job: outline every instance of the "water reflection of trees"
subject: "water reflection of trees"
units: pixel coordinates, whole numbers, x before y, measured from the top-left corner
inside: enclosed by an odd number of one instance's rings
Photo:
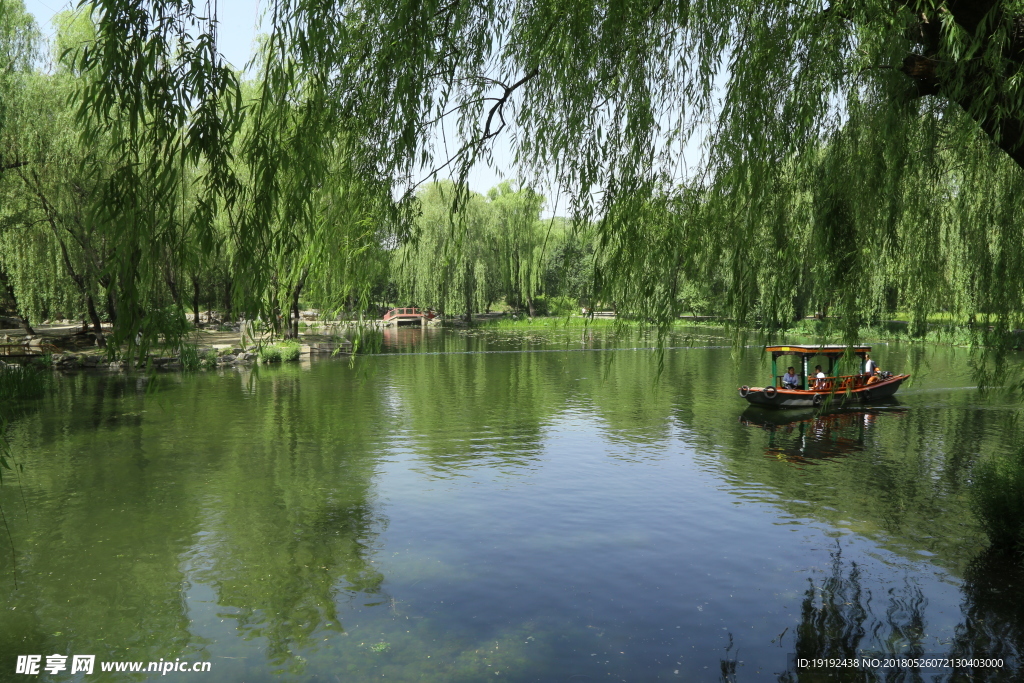
[[[866,586],[858,563],[845,561],[837,544],[828,575],[817,583],[810,578],[801,603],[801,617],[795,635],[795,659],[847,659],[856,657],[897,655],[911,658],[932,655],[953,658],[1003,658],[1006,664],[1003,669],[967,670],[919,670],[899,667],[883,670],[797,669],[791,658],[790,668],[778,676],[780,683],[813,683],[817,681],[879,681],[909,683],[920,681],[1019,681],[1024,673],[1020,659],[1024,642],[1024,577],[1021,567],[993,554],[985,553],[973,562],[966,575],[963,589],[962,620],[951,643],[933,646],[925,616],[926,598],[909,575],[902,586],[888,590],[884,596],[876,596]],[[884,605],[884,615],[878,615]]]
[[[918,557],[921,550],[936,557],[931,561],[961,574],[969,560],[983,548],[985,539],[968,506],[967,497],[971,467],[979,452],[1001,449],[1014,429],[1007,422],[1007,411],[973,405],[964,391],[938,406],[922,411],[915,408],[854,410],[844,416],[816,418],[810,413],[802,427],[798,418],[789,427],[783,423],[786,413],[780,412],[777,425],[738,425],[734,433],[727,436],[724,461],[727,477],[740,482],[756,482],[766,488],[763,498],[801,518],[811,517],[854,530],[899,553]],[[813,420],[827,420],[815,428]]]
[[[848,456],[864,449],[866,433],[873,429],[881,415],[899,416],[907,410],[894,401],[885,406],[807,415],[800,419],[794,419],[778,412],[769,413],[763,410],[749,409],[741,415],[740,420],[743,424],[763,429],[769,433],[768,447],[765,452],[769,457],[800,465],[808,465],[818,461]]]
[[[216,472],[211,475],[215,497],[204,516],[211,547],[195,577],[215,588],[218,605],[231,616],[244,636],[266,638],[268,658],[272,664],[294,670],[301,667],[295,652],[317,645],[316,633],[344,630],[338,611],[341,596],[379,599],[384,576],[372,565],[377,536],[387,523],[372,502],[371,487],[380,448],[383,403],[372,383],[336,380],[352,371],[338,364],[309,377],[292,368],[264,372],[255,383],[248,419],[249,436],[230,439],[231,448],[221,453]],[[346,419],[338,419],[341,406],[346,409]]]
[[[1024,607],[1024,570],[1019,561],[995,552],[985,552],[975,559],[968,568],[963,589],[962,622],[957,628],[951,652],[962,657],[996,656],[1015,663],[1002,671],[977,676],[972,680],[1001,681],[1024,681]],[[962,676],[954,680],[970,680]]]
[[[649,351],[627,351],[611,353],[580,352],[578,343],[565,353],[554,352],[492,353],[476,355],[411,354],[386,361],[398,366],[393,373],[402,379],[395,390],[401,405],[404,430],[394,434],[417,452],[433,472],[441,474],[483,464],[505,466],[512,472],[535,463],[543,450],[546,430],[570,408],[579,412],[610,441],[662,445],[670,434],[677,393],[687,385],[667,380],[654,385],[659,360]],[[463,348],[477,340],[472,338],[463,342]]]
[[[4,584],[0,599],[13,607],[0,622],[0,652],[65,652],[72,642],[76,651],[94,653],[101,659],[123,659],[126,651],[141,661],[176,655],[201,659],[211,643],[204,635],[211,619],[197,616],[204,600],[192,601],[190,591],[208,591],[218,617],[232,624],[240,636],[265,638],[269,661],[288,670],[300,665],[296,652],[316,648],[324,631],[342,631],[341,612],[346,600],[380,601],[383,576],[375,567],[376,538],[386,523],[370,490],[379,456],[384,405],[374,384],[348,380],[352,372],[345,364],[332,364],[321,373],[305,374],[297,367],[265,369],[239,392],[248,378],[212,375],[158,377],[147,390],[147,381],[115,375],[65,377],[40,410],[22,417],[17,426],[22,450],[46,455],[27,466],[24,491],[32,514],[14,505],[11,520],[19,555],[20,590]],[[1,556],[0,575],[10,574]],[[231,647],[222,642],[218,656]]]

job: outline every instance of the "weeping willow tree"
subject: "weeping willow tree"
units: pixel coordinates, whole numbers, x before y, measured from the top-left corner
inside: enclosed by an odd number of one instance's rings
[[[757,317],[774,326],[803,311],[825,312],[851,329],[895,299],[919,319],[940,308],[968,315],[983,313],[1004,329],[1022,317],[1017,215],[1024,136],[1020,67],[1024,58],[1024,8],[1017,2],[748,2],[582,1],[401,2],[276,0],[267,10],[271,30],[259,53],[260,78],[255,102],[244,108],[237,78],[216,51],[216,6],[161,0],[100,0],[93,8],[98,37],[77,53],[79,68],[92,75],[81,90],[80,114],[89,131],[106,134],[118,165],[94,211],[119,235],[114,268],[128,312],[159,258],[152,239],[168,229],[169,207],[186,164],[199,166],[194,233],[209,231],[215,206],[232,212],[231,235],[240,247],[234,268],[249,292],[267,292],[269,250],[281,206],[306,206],[315,189],[332,178],[330,141],[342,131],[351,144],[346,165],[351,176],[373,179],[381,221],[401,241],[413,220],[416,188],[424,179],[447,173],[462,181],[475,163],[487,163],[499,137],[511,146],[519,177],[546,182],[565,196],[577,225],[596,223],[602,249],[598,295],[667,321],[685,309],[684,291],[712,269],[723,274],[729,312],[742,322]],[[253,186],[246,202],[229,160],[243,117],[252,125],[242,144]],[[119,339],[138,327],[137,313],[118,315]],[[237,302],[251,312],[272,305],[254,294]],[[700,161],[683,154],[686,143],[704,139]],[[636,218],[637,210],[653,217],[653,235]],[[281,176],[296,171],[307,181],[282,184]]]
[[[0,179],[0,191],[9,213],[7,228],[0,236],[0,263],[7,272],[23,318],[29,316],[38,321],[45,317],[67,315],[89,320],[94,332],[102,344],[101,314],[111,313],[114,290],[105,270],[111,251],[111,241],[104,225],[84,219],[97,186],[102,180],[105,164],[83,146],[65,101],[73,89],[72,80],[67,73],[36,74],[27,79],[26,100],[18,136],[19,146],[28,161]]]
[[[424,307],[431,307],[448,314],[461,313],[470,321],[473,313],[484,309],[501,295],[498,280],[497,254],[491,239],[492,208],[481,195],[474,193],[464,194],[461,188],[451,181],[427,184],[418,192],[414,206],[417,213],[413,238],[397,249],[392,259],[398,293],[402,300]]]
[[[26,11],[22,2],[14,0],[5,0],[0,6],[0,173],[5,173],[24,164],[26,160],[23,153],[18,149],[16,132],[19,110],[25,102],[24,91],[24,80],[31,71],[32,63],[37,55],[38,31],[32,18]]]
[[[26,80],[30,77],[32,62],[36,54],[37,30],[31,16],[26,12],[22,3],[10,1],[0,4],[0,181],[27,163],[26,154],[19,143],[18,129],[28,102]],[[27,332],[32,331],[27,314],[19,303],[15,288],[5,264],[0,263],[0,300],[4,301],[6,308],[11,309],[21,317],[22,323]],[[0,205],[0,240],[7,232],[10,225],[20,222],[19,209],[4,201]]]
[[[534,299],[541,291],[545,248],[549,231],[540,221],[540,214],[545,199],[529,187],[516,188],[508,181],[501,183],[488,193],[492,212],[491,234],[494,241],[503,292],[507,301],[516,308],[525,307],[530,316],[534,316]]]

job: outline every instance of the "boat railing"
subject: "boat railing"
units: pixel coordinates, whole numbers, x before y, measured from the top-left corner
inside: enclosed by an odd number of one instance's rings
[[[854,375],[849,375],[829,376],[822,379],[808,378],[807,390],[823,390],[843,392],[849,389],[855,389],[865,386],[869,377],[861,373]],[[776,387],[782,388],[783,384],[782,381],[783,375],[778,375],[776,378]],[[802,387],[803,376],[797,376],[800,378]]]

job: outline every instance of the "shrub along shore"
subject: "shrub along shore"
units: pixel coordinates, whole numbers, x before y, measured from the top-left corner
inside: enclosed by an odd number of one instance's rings
[[[299,340],[273,339],[265,335],[253,338],[233,329],[197,330],[188,341],[174,348],[166,347],[156,349],[133,367],[142,370],[194,370],[221,367],[242,367],[258,363],[293,362],[305,356],[350,353],[352,345],[349,340],[334,335],[302,334]],[[36,326],[37,334],[28,335],[19,330],[4,330],[0,335],[0,346],[8,355],[0,355],[0,363],[7,365],[31,365],[67,371],[78,370],[126,370],[130,364],[122,358],[111,357],[110,349],[98,347],[92,334],[68,325]]]

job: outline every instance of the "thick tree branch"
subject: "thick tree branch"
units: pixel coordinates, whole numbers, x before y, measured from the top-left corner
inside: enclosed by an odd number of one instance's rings
[[[503,108],[512,93],[526,83],[539,75],[539,67],[536,66],[513,85],[504,87],[504,93],[490,110],[484,130],[484,135],[480,141],[481,143],[498,134],[505,126],[505,122],[502,113]],[[492,134],[490,131],[493,118],[496,112],[501,120],[501,125]]]
[[[943,37],[940,17],[929,13],[930,9],[922,5],[920,13],[921,21],[912,28],[910,37],[924,47],[924,54],[909,54],[898,69],[908,76],[914,84],[913,96],[940,96],[958,104],[977,121],[983,131],[1022,168],[1024,168],[1024,113],[1006,115],[1005,111],[1014,111],[992,87],[1024,67],[1024,17],[1009,17],[1012,24],[1008,44],[999,48],[1006,61],[994,69],[983,59],[969,59],[953,64],[944,64],[934,57],[941,52]],[[938,11],[949,13],[957,24],[978,43],[978,48],[974,54],[984,54],[996,36],[998,27],[1008,19],[999,0],[952,0]]]
[[[31,162],[28,161],[18,161],[2,164],[0,164],[0,172],[16,169],[27,165]]]

